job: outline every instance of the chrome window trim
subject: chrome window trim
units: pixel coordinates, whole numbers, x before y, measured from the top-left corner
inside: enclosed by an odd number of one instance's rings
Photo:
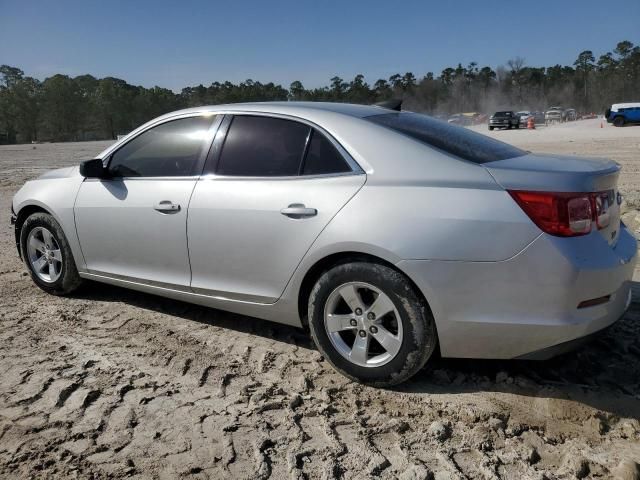
[[[199,180],[238,181],[298,181],[312,179],[332,178],[339,177],[348,177],[362,175],[366,175],[366,172],[357,172],[352,171],[348,172],[344,172],[328,174],[307,175],[285,176],[238,176],[210,174],[208,173],[199,177]]]
[[[317,130],[327,138],[343,157],[351,169],[351,172],[342,172],[338,174],[306,175],[294,176],[263,176],[259,177],[237,176],[227,176],[219,175],[214,172],[203,173],[204,177],[236,178],[249,179],[273,179],[280,178],[284,179],[299,178],[314,178],[353,175],[365,174],[364,170],[351,155],[327,130],[313,122],[301,117],[291,115],[267,112],[245,110],[241,111],[226,110],[216,111],[216,114],[222,114],[232,116],[237,116],[241,115],[250,116],[261,116],[299,122]]]
[[[101,182],[108,181],[130,181],[134,180],[147,181],[195,181],[199,179],[201,175],[193,175],[189,176],[165,176],[143,177],[121,177],[99,178],[85,178],[85,182],[97,181]]]

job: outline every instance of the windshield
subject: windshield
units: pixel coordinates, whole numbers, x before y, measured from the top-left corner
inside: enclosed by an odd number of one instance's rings
[[[409,112],[383,114],[365,117],[365,119],[403,134],[428,145],[439,149],[462,159],[479,164],[526,155],[527,152],[502,142],[465,128],[446,123],[425,115]]]

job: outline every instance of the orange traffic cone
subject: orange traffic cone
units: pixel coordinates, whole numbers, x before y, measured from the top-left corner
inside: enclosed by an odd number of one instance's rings
[[[530,116],[528,119],[527,124],[527,128],[530,129],[535,129],[535,125],[534,118]]]

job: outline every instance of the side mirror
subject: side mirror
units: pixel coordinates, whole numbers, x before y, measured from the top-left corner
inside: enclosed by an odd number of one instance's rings
[[[94,159],[90,160],[84,161],[80,163],[80,173],[83,177],[90,178],[101,178],[105,177],[106,170],[101,159]]]

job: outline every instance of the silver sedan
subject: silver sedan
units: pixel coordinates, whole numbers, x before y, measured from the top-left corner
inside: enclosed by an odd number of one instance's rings
[[[16,193],[12,204],[17,247],[36,285],[51,294],[64,295],[78,288],[85,278],[309,329],[318,349],[335,368],[352,379],[379,386],[399,383],[418,372],[438,349],[443,357],[490,358],[547,358],[614,323],[630,304],[630,286],[637,250],[636,241],[620,220],[619,166],[612,161],[532,154],[479,134],[423,115],[371,106],[286,102],[201,107],[168,114],[147,123],[81,166],[52,171],[26,184]]]

